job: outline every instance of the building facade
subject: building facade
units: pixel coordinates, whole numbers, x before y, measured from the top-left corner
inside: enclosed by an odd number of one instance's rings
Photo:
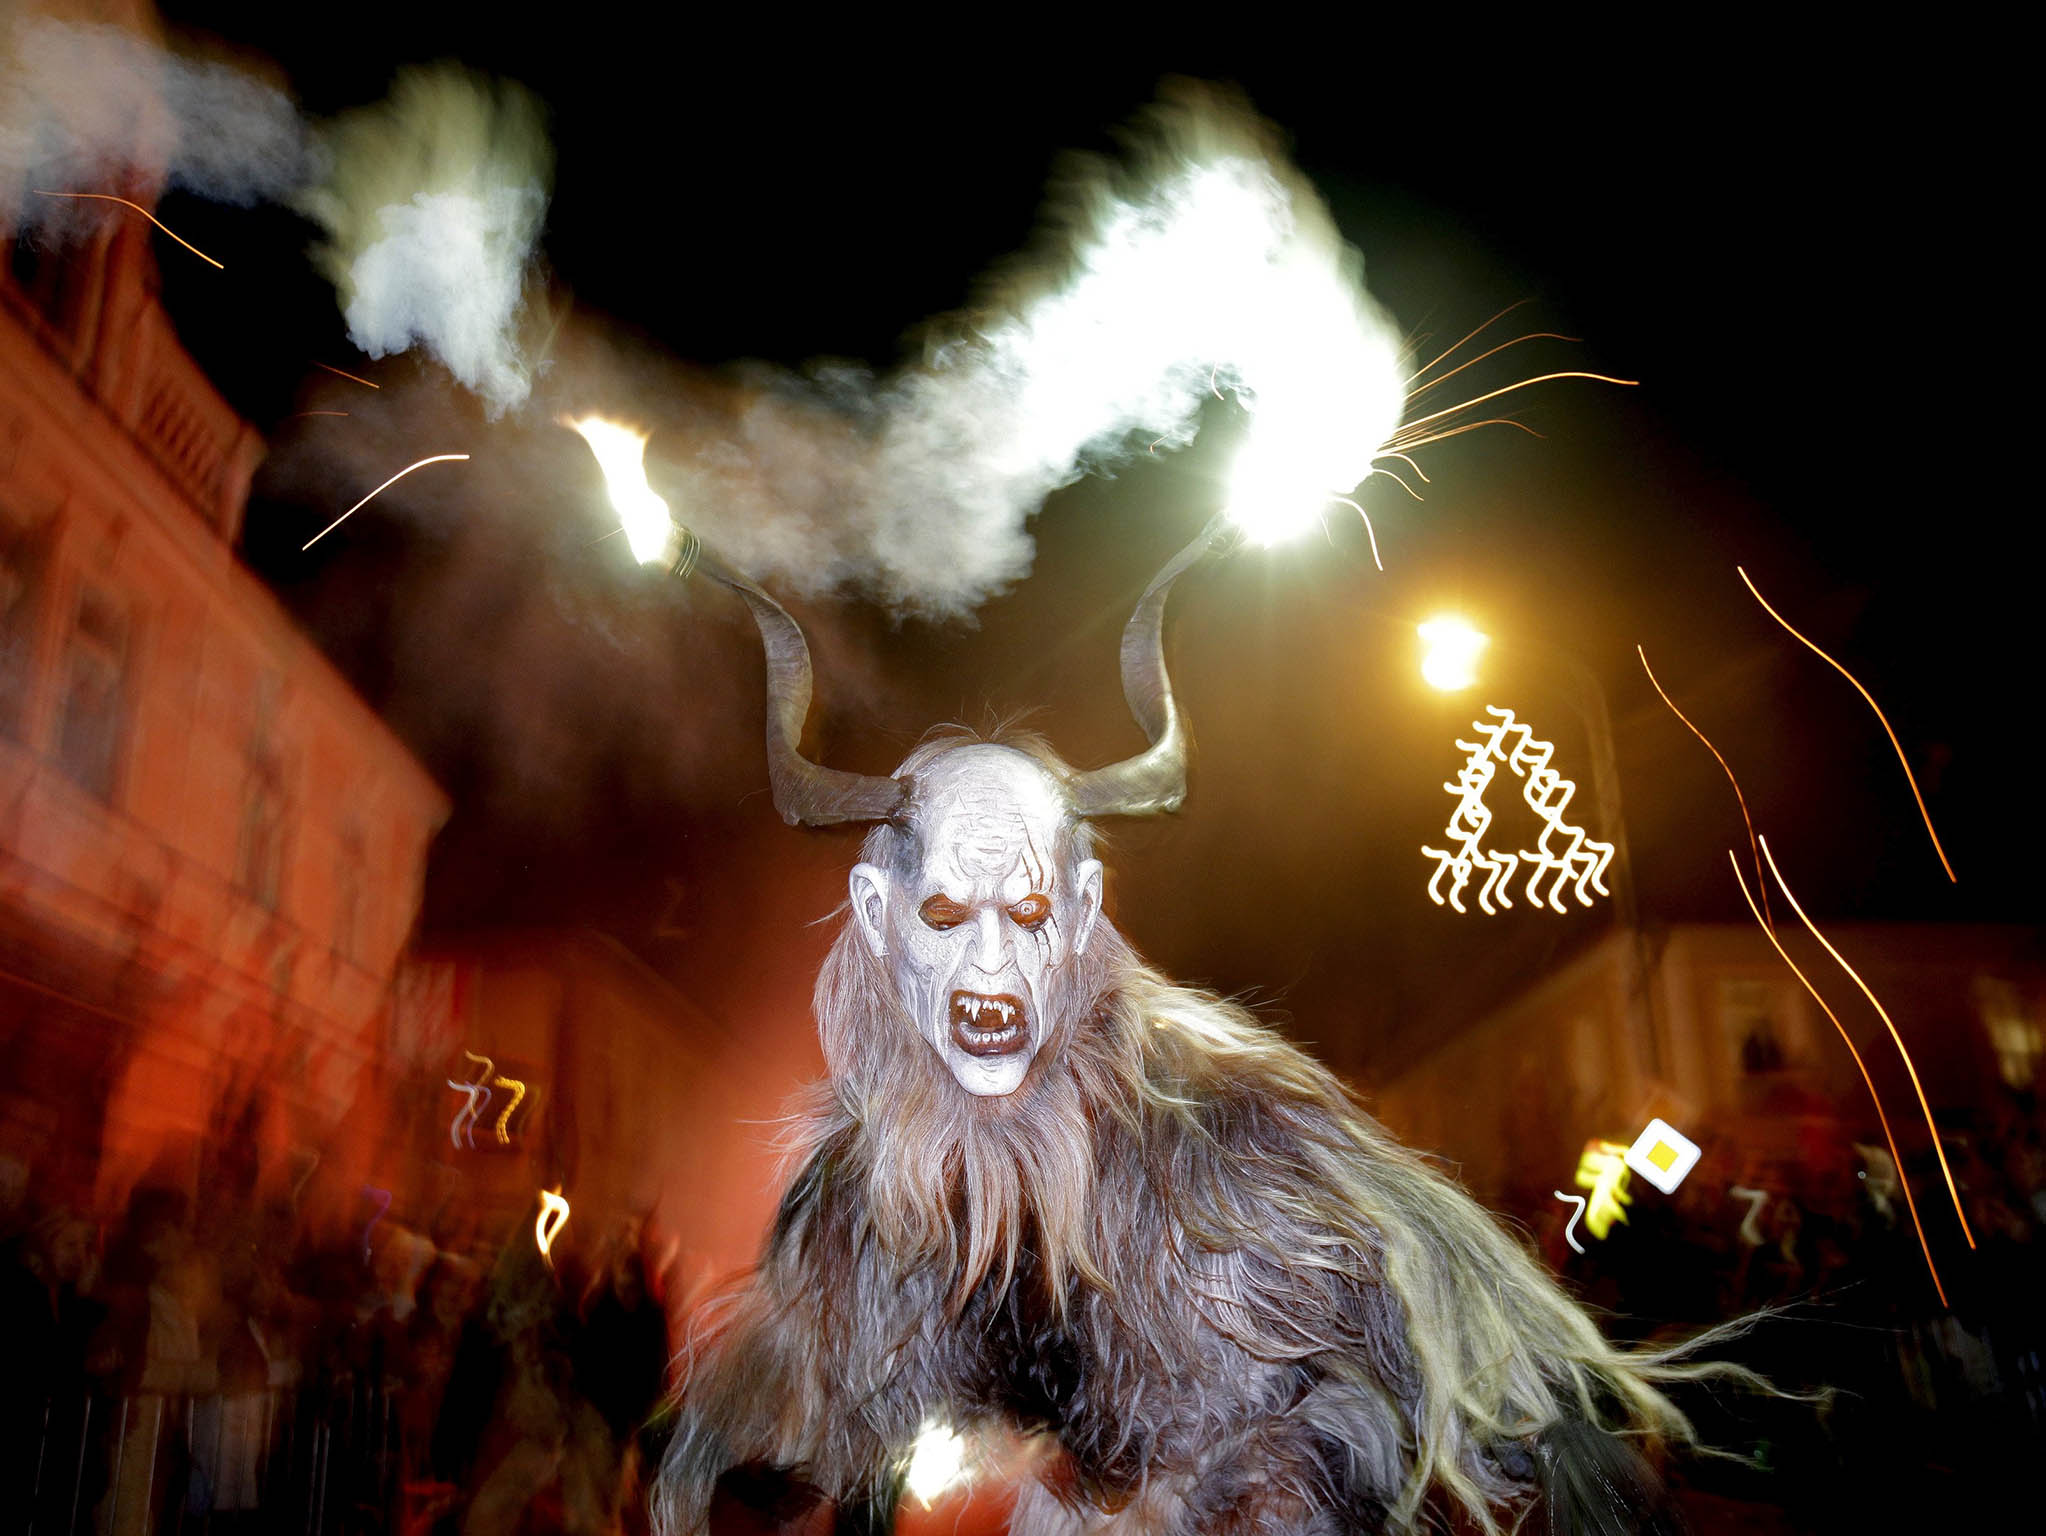
[[[150,226],[133,212],[107,205],[86,239],[55,250],[0,229],[0,1158],[36,1182],[38,1200],[111,1211],[144,1179],[198,1192],[294,1184],[335,1145],[383,1046],[392,976],[416,920],[427,847],[448,805],[422,768],[308,641],[233,553],[251,475],[264,447],[184,353],[157,295]],[[121,188],[146,206],[147,188]]]

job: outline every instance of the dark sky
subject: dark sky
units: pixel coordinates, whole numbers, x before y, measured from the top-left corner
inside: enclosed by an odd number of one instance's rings
[[[1284,130],[1403,330],[1448,341],[1519,299],[1514,324],[1583,338],[1527,358],[1641,379],[1634,391],[1572,381],[1527,392],[1515,413],[1544,437],[1493,428],[1430,450],[1425,505],[1380,481],[1368,492],[1388,570],[1374,573],[1356,531],[1198,569],[1175,597],[1172,658],[1199,745],[1192,799],[1177,819],[1111,831],[1117,919],[1170,971],[1269,1003],[1340,1064],[1369,1078],[1596,933],[1610,917],[1454,916],[1426,904],[1420,842],[1440,836],[1458,734],[1481,701],[1515,706],[1589,779],[1566,655],[1600,679],[1614,722],[1635,872],[1651,919],[1730,918],[1739,910],[1723,852],[1741,827],[1721,771],[1648,692],[1634,644],[1724,751],[1808,905],[1834,918],[2029,919],[2008,774],[2036,670],[2036,490],[2019,486],[2001,354],[2025,334],[1999,96],[1960,47],[1909,37],[1495,29],[1461,13],[1321,35],[1226,22],[1069,25],[1018,11],[889,38],[866,11],[829,23],[777,11],[605,13],[582,34],[573,7],[528,26],[500,7],[368,3],[331,11],[196,0],[168,14],[273,61],[315,114],[377,98],[401,64],[450,58],[525,82],[548,106],[558,165],[543,249],[554,289],[587,318],[692,365],[852,356],[885,368],[916,323],[966,301],[977,273],[1024,242],[1058,152],[1100,148],[1168,73],[1231,81]],[[718,1011],[792,1006],[854,846],[847,835],[783,830],[760,794],[758,656],[736,606],[712,589],[658,586],[548,518],[596,495],[594,472],[570,454],[561,479],[423,526],[397,497],[309,556],[297,552],[318,497],[259,478],[245,553],[457,797],[428,888],[430,928],[586,919],[611,926]],[[841,765],[884,771],[928,723],[1027,709],[1069,757],[1096,763],[1137,745],[1113,676],[1115,631],[1150,570],[1214,509],[1208,444],[1056,495],[1037,521],[1038,569],[970,628],[893,623],[853,602],[805,607],[819,653],[821,740]],[[295,219],[170,200],[166,218],[237,259],[232,289],[166,261],[166,293],[188,342],[242,410],[280,441],[295,431],[309,360],[353,356]],[[1483,694],[1446,702],[1414,682],[1413,620],[1455,604],[1501,639]],[[1896,723],[1962,881],[1948,887],[1875,719],[1841,678],[1770,623],[1738,582],[1735,565],[1874,690]]]

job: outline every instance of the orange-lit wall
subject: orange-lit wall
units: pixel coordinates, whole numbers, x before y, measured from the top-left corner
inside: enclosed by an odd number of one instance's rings
[[[0,759],[0,1155],[28,1165],[40,1199],[114,1211],[135,1182],[273,1188],[376,1132],[363,1102],[382,1048],[390,980],[415,921],[427,847],[447,804],[421,768],[297,629],[231,550],[260,443],[182,352],[157,299],[146,224],[124,213],[79,247],[24,254],[0,247]]]

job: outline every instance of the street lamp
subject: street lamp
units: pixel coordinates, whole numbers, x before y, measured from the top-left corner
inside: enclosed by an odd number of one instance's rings
[[[1421,665],[1422,677],[1436,689],[1447,692],[1461,691],[1476,682],[1476,662],[1490,639],[1461,618],[1451,615],[1440,615],[1418,625],[1418,633],[1427,646]]]
[[[1506,644],[1504,650],[1539,656],[1546,663],[1561,663],[1569,682],[1570,702],[1586,731],[1591,759],[1591,789],[1608,839],[1615,845],[1611,867],[1615,913],[1625,937],[1626,988],[1630,1014],[1637,1008],[1647,985],[1649,968],[1645,940],[1640,925],[1623,809],[1611,715],[1604,688],[1590,668],[1568,652]],[[1477,680],[1476,661],[1492,640],[1459,616],[1440,614],[1417,627],[1426,646],[1421,665],[1422,678],[1439,690],[1454,693],[1470,686]],[[1661,1052],[1650,1009],[1642,1008],[1634,1021],[1649,1074],[1660,1074]]]

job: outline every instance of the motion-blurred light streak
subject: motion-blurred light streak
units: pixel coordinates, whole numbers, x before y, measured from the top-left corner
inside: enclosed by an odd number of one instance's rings
[[[1602,877],[1614,854],[1614,844],[1590,837],[1564,817],[1576,786],[1550,767],[1554,744],[1538,738],[1511,711],[1487,705],[1484,711],[1496,717],[1493,725],[1472,722],[1480,740],[1453,743],[1469,755],[1463,769],[1443,789],[1459,798],[1445,830],[1458,845],[1451,851],[1422,846],[1422,854],[1438,862],[1426,888],[1432,901],[1465,913],[1461,894],[1475,871],[1482,867],[1488,874],[1477,899],[1485,914],[1494,914],[1493,896],[1505,907],[1513,905],[1506,887],[1522,862],[1534,865],[1524,889],[1530,903],[1562,914],[1568,910],[1560,898],[1564,885],[1571,884],[1580,906],[1593,905],[1592,891],[1609,894]],[[1488,851],[1482,845],[1493,816],[1482,798],[1495,773],[1494,761],[1504,761],[1523,782],[1523,800],[1544,822],[1536,847],[1513,854]],[[1552,876],[1545,899],[1540,887],[1544,874]],[[1440,888],[1445,874],[1453,879],[1446,897]],[[1506,736],[1517,732],[1520,739],[1508,750]],[[1566,846],[1552,846],[1552,838],[1568,839]]]
[[[1942,1140],[1912,1058],[1889,1014],[1859,974],[1815,926],[1785,882],[1763,836],[1759,842],[1765,859],[1781,891],[1802,923],[1825,950],[1847,973],[1881,1018],[1903,1061],[1920,1104],[1936,1156],[1940,1164],[1959,1223],[1971,1249],[1976,1247],[1943,1146]]]
[[[481,1063],[481,1070],[475,1079],[468,1081],[447,1080],[449,1089],[466,1094],[465,1103],[457,1112],[450,1128],[451,1142],[456,1150],[474,1146],[474,1128],[491,1096],[487,1082],[495,1071],[493,1059],[463,1049],[464,1058]]]
[[[543,1190],[538,1193],[541,1209],[535,1221],[535,1239],[538,1250],[545,1261],[552,1267],[551,1246],[570,1217],[570,1202],[561,1195],[561,1185],[557,1184],[552,1191]]]
[[[1887,718],[1869,691],[1838,661],[1792,625],[1762,596],[1743,568],[1736,566],[1737,572],[1757,601],[1775,621],[1847,679],[1875,712],[1902,766],[1932,844],[1951,883],[1957,883],[1957,878],[1938,838],[1922,795],[1903,749]]]
[[[1749,1247],[1760,1247],[1767,1241],[1758,1224],[1759,1219],[1769,1200],[1769,1192],[1765,1189],[1739,1185],[1729,1186],[1729,1195],[1748,1201],[1748,1209],[1742,1219],[1739,1231],[1740,1239]]]
[[[1765,919],[1746,883],[1736,854],[1729,848],[1729,859],[1750,911],[1777,952],[1829,1019],[1846,1046],[1865,1084],[1898,1171],[1899,1179],[1926,1264],[1942,1306],[1949,1305],[1924,1232],[1888,1117],[1864,1060],[1844,1026],[1821,994],[1784,948],[1772,927]]]
[[[1770,911],[1757,838],[1745,799],[1737,779],[1727,761],[1710,740],[1677,706],[1656,678],[1641,646],[1637,644],[1637,654],[1652,686],[1669,709],[1706,747],[1719,763],[1733,788],[1747,831],[1757,877],[1757,889],[1761,897],[1761,919],[1766,927],[1773,929],[1773,916]]]
[[[309,549],[362,507],[391,485],[418,469],[432,463],[448,461],[467,461],[471,456],[465,452],[430,456],[414,463],[399,471],[362,498],[302,546],[302,551]]]
[[[31,188],[37,196],[57,198],[106,201],[118,204],[140,214],[168,237],[217,269],[224,270],[224,264],[196,247],[171,230],[146,208],[125,198],[110,194],[83,192],[54,191]]]
[[[1559,1190],[1553,1192],[1555,1199],[1573,1204],[1574,1208],[1565,1229],[1565,1240],[1573,1250],[1581,1255],[1587,1252],[1586,1248],[1576,1239],[1575,1230],[1586,1209],[1587,1201],[1585,1196],[1567,1193]]]
[[[1584,1225],[1594,1238],[1605,1240],[1615,1222],[1625,1224],[1628,1220],[1624,1208],[1633,1202],[1628,1190],[1630,1174],[1625,1158],[1626,1146],[1596,1137],[1584,1145],[1574,1182],[1578,1188],[1589,1191],[1589,1199],[1584,1214]]]
[[[374,390],[380,390],[381,385],[345,370],[315,360],[313,366]]]
[[[494,1131],[500,1145],[509,1145],[511,1140],[508,1127],[512,1116],[526,1095],[527,1087],[523,1081],[500,1075],[491,1079],[492,1085],[510,1088],[514,1095],[498,1116]]]

